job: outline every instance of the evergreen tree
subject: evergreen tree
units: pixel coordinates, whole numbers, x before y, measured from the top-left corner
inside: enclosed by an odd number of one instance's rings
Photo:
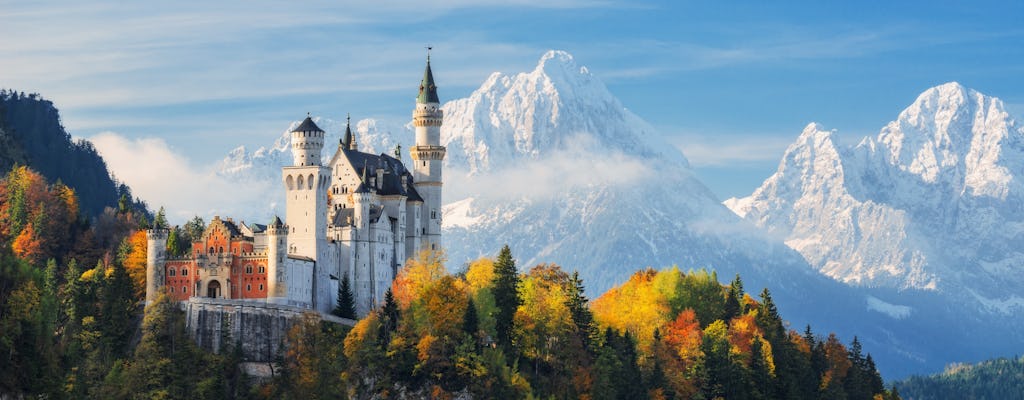
[[[392,291],[389,287],[385,295],[385,304],[378,312],[378,317],[380,322],[378,334],[378,342],[382,347],[386,348],[390,342],[393,333],[397,331],[401,316],[401,312],[395,299]]]
[[[167,254],[170,256],[177,257],[181,256],[185,248],[186,247],[182,246],[181,239],[179,233],[179,229],[175,227],[176,228],[170,229],[166,245]]]
[[[479,320],[473,299],[470,297],[467,304],[466,310],[463,317],[462,327],[462,331],[473,339],[476,344],[479,330]]]
[[[576,333],[583,343],[585,348],[589,348],[592,342],[592,338],[595,334],[593,324],[593,315],[589,308],[589,301],[585,295],[585,289],[582,280],[579,276],[578,271],[574,271],[570,279],[568,286],[569,291],[568,296],[567,305],[570,311],[573,322],[576,328]]]
[[[728,321],[744,313],[745,311],[742,306],[743,292],[743,285],[739,274],[737,274],[728,289],[725,302],[725,313],[724,320]]]
[[[343,318],[354,319],[356,318],[355,306],[353,293],[351,289],[349,276],[346,272],[342,277],[338,289],[336,306],[332,312],[333,315]]]
[[[110,349],[116,351],[124,351],[134,330],[130,329],[131,321],[135,306],[133,285],[129,274],[120,262],[113,262],[111,274],[104,282],[102,293],[101,329],[104,333],[104,337],[110,342]]]
[[[494,274],[493,295],[498,309],[495,318],[496,342],[509,355],[513,355],[512,337],[515,312],[522,303],[518,290],[520,278],[514,261],[509,246],[505,245],[501,250],[494,265]]]
[[[165,209],[161,206],[156,215],[153,223],[153,227],[157,229],[164,229],[168,227],[168,222],[167,224]]]

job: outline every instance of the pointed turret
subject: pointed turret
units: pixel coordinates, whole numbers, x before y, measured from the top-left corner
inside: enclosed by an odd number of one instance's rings
[[[351,129],[350,120],[350,116],[347,116],[346,121],[346,129],[342,143],[342,147],[347,149],[354,150],[358,150],[358,145],[355,139],[355,137]]]
[[[419,88],[419,92],[413,113],[413,124],[415,128],[415,144],[409,152],[413,162],[413,172],[415,189],[424,199],[420,215],[422,219],[419,234],[422,238],[421,245],[423,249],[437,249],[441,246],[440,239],[442,192],[442,172],[446,149],[441,142],[441,126],[443,122],[443,111],[440,106],[430,62],[430,47],[428,47],[427,61],[424,75]]]
[[[430,56],[428,51],[426,68],[425,69],[424,76],[419,87],[419,93],[417,99],[417,103],[439,103],[439,98],[437,94],[436,87],[430,65]]]

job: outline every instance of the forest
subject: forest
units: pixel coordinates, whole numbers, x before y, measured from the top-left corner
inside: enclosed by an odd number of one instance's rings
[[[48,398],[395,398],[411,396],[425,398],[738,399],[891,399],[899,397],[886,390],[872,360],[855,337],[847,346],[834,335],[817,335],[808,326],[801,332],[788,329],[766,288],[755,298],[746,292],[739,276],[724,286],[713,271],[640,270],[627,281],[590,301],[581,277],[558,265],[545,264],[519,269],[507,245],[496,257],[477,259],[456,274],[448,273],[443,252],[425,252],[410,260],[395,279],[383,305],[350,328],[325,322],[311,313],[287,333],[286,351],[274,366],[274,377],[256,380],[240,372],[241,353],[211,354],[196,347],[185,331],[183,313],[164,297],[142,310],[146,244],[144,228],[167,225],[162,209],[153,216],[127,196],[92,219],[82,214],[75,191],[60,182],[52,183],[28,167],[15,165],[0,183],[0,395]],[[203,219],[197,217],[182,226],[173,227],[167,250],[176,254],[205,230]],[[340,287],[337,315],[352,316],[351,292],[345,281]]]
[[[1011,358],[999,358],[974,364],[954,364],[949,366],[942,373],[929,376],[917,376],[895,383],[895,388],[908,400],[917,400],[942,398],[959,399],[1024,399],[1024,357],[1015,357]]]

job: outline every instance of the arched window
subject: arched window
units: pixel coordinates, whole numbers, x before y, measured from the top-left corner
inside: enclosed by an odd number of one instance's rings
[[[265,273],[265,268],[264,266],[260,266],[258,269],[258,272],[261,274]]]
[[[251,265],[247,265],[245,268],[245,273],[248,274],[252,274],[253,270],[253,268]]]
[[[187,268],[183,268],[181,272],[182,277],[183,276],[187,276],[188,274],[188,270]]]
[[[175,292],[175,288],[172,286],[173,287],[169,287],[170,292],[173,293]]]
[[[168,272],[169,272],[169,276],[176,276],[176,270],[174,269],[169,269]]]
[[[223,253],[224,251],[224,249],[222,245],[220,248],[219,246],[219,250],[218,253]]]
[[[211,246],[209,249],[209,253],[215,253],[215,248]]]
[[[251,291],[251,284],[247,284],[246,287],[246,291]]]
[[[259,287],[259,291],[263,291],[264,288],[263,284],[260,284]]]
[[[187,286],[182,286],[182,293],[186,293],[186,294],[188,293]]]

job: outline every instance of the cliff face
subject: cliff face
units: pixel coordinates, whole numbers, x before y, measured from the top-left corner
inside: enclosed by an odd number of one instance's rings
[[[198,298],[194,297],[184,304],[186,315],[186,327],[199,347],[215,353],[234,351],[234,346],[239,345],[244,360],[250,362],[274,362],[284,351],[283,345],[288,331],[299,322],[304,314],[313,311],[292,307],[236,300]],[[326,321],[351,326],[357,321],[352,320],[316,314],[318,318]]]

